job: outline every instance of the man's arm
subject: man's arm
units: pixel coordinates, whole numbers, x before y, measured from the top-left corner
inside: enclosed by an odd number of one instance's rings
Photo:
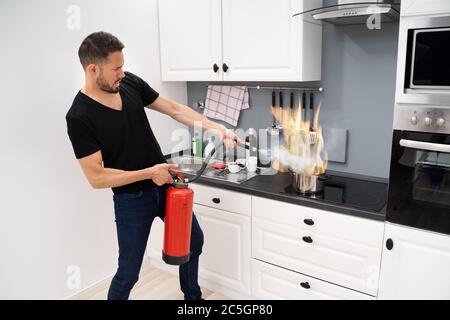
[[[226,129],[223,125],[213,122],[206,117],[196,112],[187,106],[181,104],[166,97],[160,95],[151,105],[145,106],[148,108],[166,114],[173,118],[173,119],[190,127],[194,127],[194,123],[201,123],[202,129],[206,131],[214,129],[227,146],[232,147],[236,147],[236,141],[241,142],[241,140],[231,131]]]
[[[159,186],[168,183],[173,183],[173,179],[169,172],[170,169],[176,168],[176,164],[168,164],[164,163],[140,170],[130,171],[126,171],[117,169],[105,168],[102,165],[103,161],[101,151],[94,152],[95,153],[80,159],[79,162],[87,179],[93,188],[109,188],[123,186],[135,182],[148,179],[152,179],[155,184]]]

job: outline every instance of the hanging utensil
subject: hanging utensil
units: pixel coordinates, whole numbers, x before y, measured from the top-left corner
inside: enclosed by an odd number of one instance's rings
[[[310,94],[310,123],[309,142],[310,144],[314,144],[316,143],[317,133],[315,132],[314,123],[314,95],[312,91]]]
[[[272,93],[272,103],[271,107],[272,117],[272,125],[267,128],[266,131],[268,135],[269,136],[279,135],[279,131],[277,128],[277,123],[276,116],[278,107],[276,105],[276,93],[274,90]]]
[[[302,112],[301,121],[307,122],[306,121],[306,102],[307,104],[306,99],[306,92],[303,92],[302,97]]]
[[[272,127],[275,128],[276,126],[276,116],[275,116],[277,111],[276,102],[276,94],[274,90],[272,93],[272,102],[273,118],[273,123]]]
[[[279,96],[280,110],[279,117],[278,117],[280,122],[279,125],[280,128],[285,124],[284,119],[284,112],[283,107],[284,109],[283,96],[283,92],[281,91],[279,92]]]
[[[290,107],[288,115],[289,122],[288,125],[291,121],[291,119],[294,113],[294,101],[295,97],[294,96],[294,92],[291,92],[290,95]]]

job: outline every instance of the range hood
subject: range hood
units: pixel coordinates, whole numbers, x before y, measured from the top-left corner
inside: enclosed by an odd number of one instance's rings
[[[301,15],[306,16],[311,20],[320,21],[338,25],[365,24],[372,15],[379,14],[380,22],[384,23],[389,22],[394,22],[399,20],[399,15],[400,5],[394,1],[380,0],[375,0],[362,2],[353,0],[338,0],[337,4],[309,10],[295,14],[293,17]]]

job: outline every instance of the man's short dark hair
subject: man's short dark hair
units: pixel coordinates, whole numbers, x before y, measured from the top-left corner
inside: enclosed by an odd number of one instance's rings
[[[97,64],[104,62],[109,54],[117,51],[121,51],[125,47],[122,43],[118,38],[111,34],[106,32],[100,31],[91,34],[84,39],[80,46],[78,53],[80,61],[84,69],[90,64],[94,63]]]

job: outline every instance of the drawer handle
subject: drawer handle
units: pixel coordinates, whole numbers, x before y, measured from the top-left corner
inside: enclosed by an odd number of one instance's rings
[[[304,219],[304,223],[311,226],[314,225],[314,221],[311,219]]]
[[[311,288],[309,283],[307,282],[304,282],[300,283],[301,286],[306,289],[310,289]]]
[[[219,69],[219,66],[216,64],[213,65],[213,70],[216,74]]]
[[[389,238],[390,239],[387,239],[386,243],[386,247],[388,250],[392,250],[392,249],[394,245],[393,240]]]
[[[308,243],[312,243],[313,241],[311,237],[309,236],[305,236],[302,238],[304,242]]]
[[[213,198],[212,201],[217,204],[221,203],[220,202],[220,198]]]

